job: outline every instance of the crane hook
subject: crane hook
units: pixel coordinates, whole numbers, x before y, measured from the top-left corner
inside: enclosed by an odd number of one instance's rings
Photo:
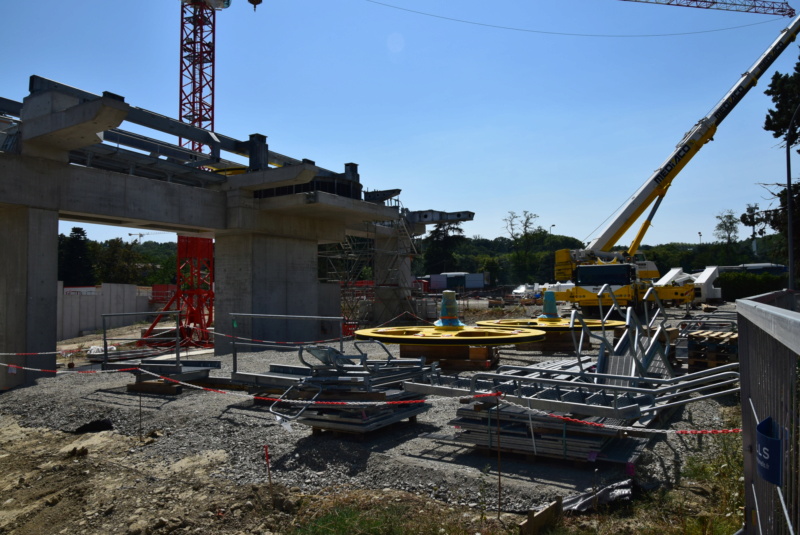
[[[248,0],[248,2],[252,4],[254,9],[254,13],[256,11],[256,7],[263,2],[261,1],[263,0]]]

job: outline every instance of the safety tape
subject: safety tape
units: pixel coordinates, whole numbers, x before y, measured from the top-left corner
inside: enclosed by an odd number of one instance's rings
[[[65,355],[66,353],[59,351],[50,351],[51,352],[16,353],[0,353],[0,356],[29,356],[50,355]]]
[[[175,384],[202,391],[267,402],[278,402],[290,405],[307,406],[317,405],[324,406],[375,406],[421,404],[428,403],[428,400],[367,401],[328,401],[306,400],[289,400],[248,394],[200,386],[178,380],[136,367],[113,370],[81,370],[65,371],[49,370],[25,367],[3,363],[0,365],[13,369],[50,373],[59,375],[72,374],[89,374],[131,372],[139,372]],[[535,409],[506,399],[504,394],[500,392],[472,394],[464,399],[478,399],[491,397],[502,398],[504,403],[518,407],[535,415],[551,417],[567,422],[613,430],[643,434],[709,435],[742,433],[742,429],[696,430],[646,429],[629,426],[620,426],[582,420]]]
[[[139,367],[134,367],[110,370],[54,370],[34,368],[21,366],[0,362],[0,366],[9,368],[9,369],[29,371],[44,373],[51,373],[59,375],[70,374],[99,374],[106,373],[129,372],[139,370]]]
[[[667,429],[647,429],[630,426],[622,426],[589,421],[573,418],[528,407],[522,404],[503,399],[504,403],[515,406],[538,416],[545,416],[561,420],[566,422],[619,431],[630,432],[641,434],[655,434],[700,435],[729,434],[741,433],[742,429],[738,428],[713,430],[689,430]]]
[[[294,346],[316,344],[320,344],[351,340],[355,336],[345,336],[337,338],[311,341],[293,342],[265,340],[237,336],[201,328],[195,328],[196,331],[203,332],[217,336],[243,341],[263,343],[268,344]],[[0,353],[0,356],[28,356],[57,355],[66,356],[72,353],[81,351],[73,348],[73,350],[27,353]],[[409,312],[405,312],[377,327],[382,327],[391,323],[402,317],[407,315],[421,322],[431,324],[432,323],[417,316]],[[149,339],[145,338],[140,340],[145,341]],[[176,329],[169,329],[173,331]]]
[[[341,340],[345,341],[353,338],[353,336],[346,336],[337,338],[322,340],[297,342],[275,341],[256,339],[226,334],[218,331],[212,331],[207,329],[197,328],[195,330],[222,337],[237,340],[249,342],[255,342],[268,344],[293,346],[304,345],[330,343],[337,342]]]

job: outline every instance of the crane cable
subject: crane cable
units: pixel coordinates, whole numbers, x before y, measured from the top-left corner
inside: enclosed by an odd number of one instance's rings
[[[510,31],[572,37],[615,38],[638,38],[671,37],[701,34],[735,30],[783,20],[782,17],[749,24],[716,29],[687,32],[656,34],[592,34],[561,32],[548,31],[497,25],[473,21],[440,15],[411,9],[398,6],[375,0],[365,0],[366,2],[415,14],[454,22]]]

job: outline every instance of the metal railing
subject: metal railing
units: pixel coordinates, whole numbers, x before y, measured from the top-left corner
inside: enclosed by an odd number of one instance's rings
[[[231,333],[236,333],[238,325],[237,319],[262,320],[272,319],[277,320],[308,321],[335,321],[339,323],[339,336],[338,338],[340,351],[344,352],[343,337],[344,329],[346,318],[341,316],[314,316],[292,315],[264,314],[230,313],[231,321]],[[250,339],[245,339],[233,336],[232,341],[233,373],[238,373],[238,350],[242,347],[250,347],[262,349],[285,349],[288,347],[301,347],[304,345],[316,345],[321,341],[294,342],[269,341]]]
[[[153,337],[147,338],[137,337],[109,336],[109,330],[107,327],[107,318],[130,316],[141,316],[148,317],[154,314],[151,312],[133,312],[131,313],[120,313],[102,314],[103,348],[103,365],[108,364],[110,359],[109,352],[109,347],[115,343],[128,343],[135,342],[137,345],[142,342],[166,342],[170,338],[162,337]],[[114,352],[115,360],[142,358],[155,355],[153,353],[166,354],[170,350],[162,348],[154,352],[153,348],[142,346],[135,349]],[[171,330],[174,335],[174,348],[177,365],[180,366],[180,351],[181,347],[180,340],[181,333],[179,327],[180,323],[181,311],[178,310],[174,311],[164,311],[159,314],[175,316],[175,328]]]
[[[745,500],[745,522],[743,534],[794,534],[800,525],[800,437],[798,430],[800,415],[800,399],[798,395],[798,367],[800,363],[800,317],[797,292],[785,290],[737,301],[741,382],[742,431],[743,444]],[[757,426],[771,420],[771,436],[765,435]]]

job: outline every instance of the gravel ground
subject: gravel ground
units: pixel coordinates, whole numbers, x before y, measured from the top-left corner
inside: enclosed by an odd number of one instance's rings
[[[238,485],[266,485],[267,479],[263,445],[269,445],[273,481],[304,494],[316,494],[342,488],[356,489],[401,490],[457,506],[497,508],[498,456],[425,435],[453,433],[450,423],[460,403],[455,398],[429,397],[430,409],[419,416],[416,423],[402,422],[359,439],[332,433],[312,434],[312,429],[300,424],[283,425],[262,406],[255,406],[250,399],[184,388],[182,395],[168,396],[128,393],[125,386],[133,380],[128,373],[104,374],[73,374],[38,380],[38,385],[6,392],[0,396],[0,415],[13,416],[20,426],[74,432],[79,426],[96,420],[109,419],[115,432],[127,437],[152,436],[146,442],[133,441],[126,454],[129,464],[157,466],[200,455],[212,460],[207,469],[210,478]],[[537,508],[559,496],[574,496],[630,477],[624,466],[601,463],[574,463],[504,454],[501,459],[501,511],[520,513]],[[687,456],[704,452],[709,438],[673,435],[655,436],[637,466],[636,479],[647,486],[677,484]],[[717,429],[724,426],[722,413],[738,403],[733,397],[694,403],[672,416],[666,427],[685,429]],[[297,363],[297,352],[271,351],[239,355],[239,371],[264,372],[271,362]],[[501,351],[501,362],[542,361],[543,356],[509,349]],[[204,357],[221,360],[222,369],[212,371],[212,376],[229,377],[232,370],[232,357]],[[345,343],[345,353],[353,352],[352,343]]]

